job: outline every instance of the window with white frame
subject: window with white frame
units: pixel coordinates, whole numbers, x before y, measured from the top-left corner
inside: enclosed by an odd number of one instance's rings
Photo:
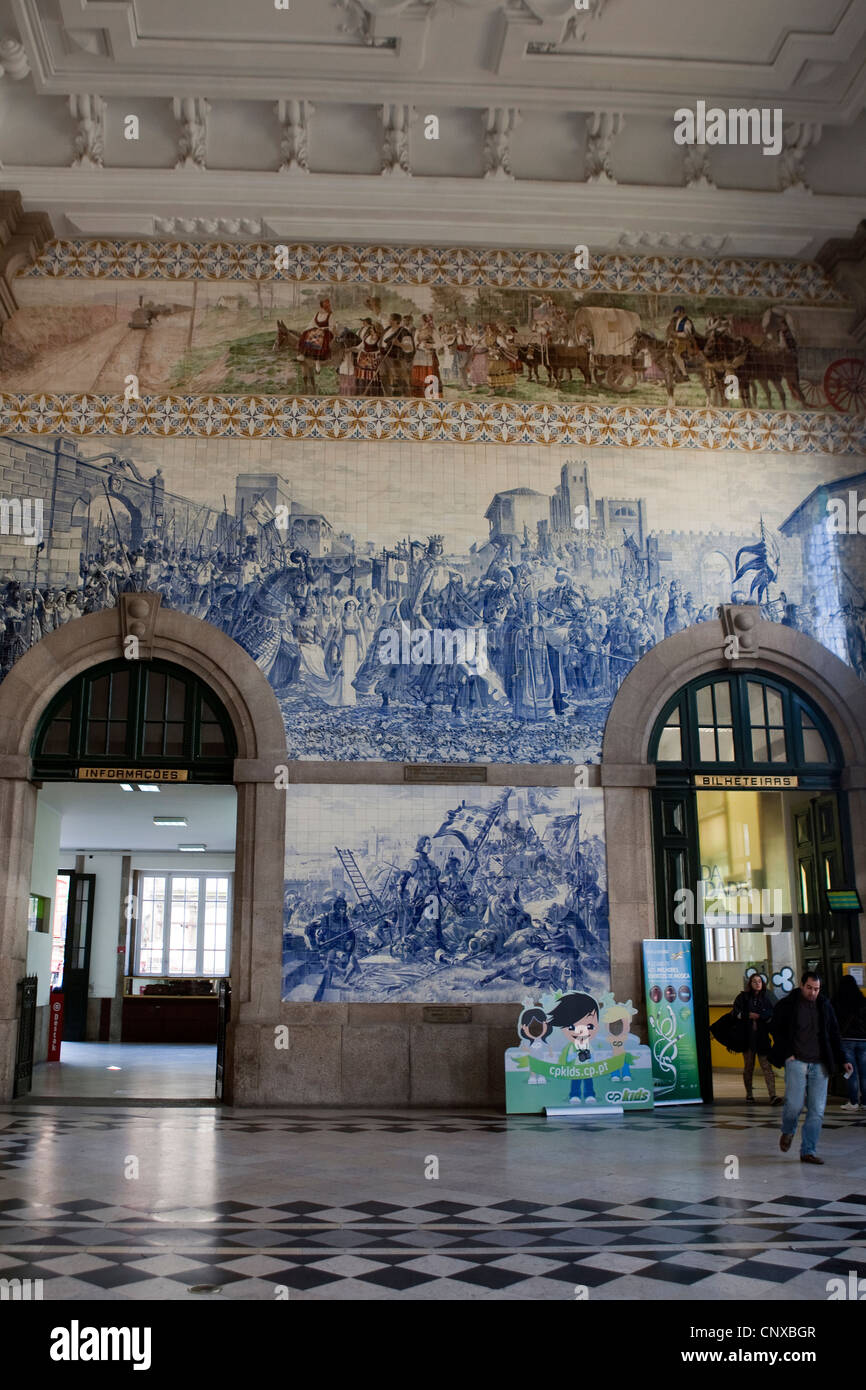
[[[230,875],[143,872],[138,875],[139,887],[138,929],[133,973],[139,975],[174,976],[225,976],[229,970]]]

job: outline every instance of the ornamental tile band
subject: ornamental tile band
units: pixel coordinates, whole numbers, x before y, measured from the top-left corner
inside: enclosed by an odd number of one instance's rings
[[[35,263],[20,273],[23,278],[245,281],[278,281],[321,284],[358,283],[455,287],[487,286],[513,289],[629,292],[717,296],[750,300],[761,298],[813,305],[844,305],[845,299],[816,263],[738,258],[705,259],[693,256],[628,256],[612,253],[592,256],[589,270],[576,269],[573,252],[462,248],[366,246],[284,243],[283,269],[276,270],[276,243],[225,243],[73,239],[48,242]]]
[[[866,453],[866,418],[822,413],[748,410],[636,408],[628,406],[536,406],[504,401],[490,403],[353,399],[324,397],[186,396],[147,396],[137,400],[101,396],[44,394],[0,395],[0,434],[89,436],[96,435],[257,439],[271,438],[369,442],[385,441],[475,443],[522,445],[607,445],[616,447],[853,455]]]

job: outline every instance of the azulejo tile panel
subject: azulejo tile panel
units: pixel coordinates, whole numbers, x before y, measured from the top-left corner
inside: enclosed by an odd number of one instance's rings
[[[754,452],[858,455],[866,452],[866,417],[808,412],[634,407],[624,406],[541,406],[510,402],[365,400],[361,398],[244,396],[149,396],[127,401],[123,397],[44,393],[0,394],[0,434],[131,435],[148,435],[169,438],[303,439],[335,441],[531,445],[609,445],[625,448],[699,449]]]
[[[817,264],[767,259],[629,256],[614,253],[595,256],[589,270],[576,269],[573,252],[521,251],[487,248],[362,246],[288,243],[277,271],[274,243],[220,243],[73,239],[50,241],[24,276],[85,279],[122,278],[165,280],[245,280],[268,279],[316,283],[370,282],[374,284],[489,286],[518,289],[635,291],[662,294],[698,294],[750,299],[764,297],[806,304],[840,304],[845,299]]]

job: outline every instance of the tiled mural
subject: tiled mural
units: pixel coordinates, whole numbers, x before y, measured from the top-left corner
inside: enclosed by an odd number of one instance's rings
[[[288,810],[282,998],[286,1000],[335,1002],[405,1000],[458,1003],[475,999],[509,1001],[534,990],[582,990],[595,995],[609,985],[609,933],[601,790],[475,787],[325,787],[293,786]]]
[[[272,684],[284,716],[289,760],[530,763],[596,763],[610,706],[626,674],[654,644],[694,623],[714,620],[720,602],[756,602],[765,618],[806,631],[866,678],[866,484],[866,362],[847,334],[852,310],[817,266],[785,262],[596,255],[582,272],[571,254],[419,248],[288,246],[277,270],[274,246],[56,241],[15,283],[19,307],[0,338],[0,554],[3,613],[0,677],[46,632],[115,603],[122,590],[157,589],[166,604],[219,627],[246,650]],[[478,786],[293,786],[289,788],[283,981],[287,1001],[511,999],[576,988],[597,996],[610,983],[602,792]],[[846,497],[846,527],[828,528],[828,500]]]
[[[425,248],[376,248],[158,243],[57,242],[15,282],[19,306],[0,339],[0,428],[20,432],[135,433],[603,444],[848,452],[866,444],[866,401],[866,363],[846,331],[852,311],[818,267],[784,262],[594,256],[585,272],[562,254]]]
[[[841,478],[835,460],[817,455],[739,457],[698,452],[486,448],[324,445],[303,443],[150,440],[96,441],[0,440],[0,489],[44,502],[46,545],[39,553],[32,537],[0,534],[0,564],[5,570],[5,629],[0,664],[4,673],[43,632],[114,602],[124,588],[159,589],[165,603],[221,628],[247,651],[270,681],[284,711],[288,756],[294,759],[557,763],[598,761],[607,713],[623,678],[649,647],[693,623],[712,620],[721,602],[758,602],[766,617],[807,631],[864,675],[865,543],[859,534],[828,533],[826,496],[864,489],[864,474]]]

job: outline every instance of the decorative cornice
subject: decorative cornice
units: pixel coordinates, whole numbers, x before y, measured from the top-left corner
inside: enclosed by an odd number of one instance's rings
[[[184,242],[75,239],[51,241],[24,274],[54,278],[253,281],[270,280],[309,283],[353,283],[472,286],[488,285],[503,288],[720,296],[746,299],[779,299],[791,304],[839,306],[847,301],[818,265],[807,262],[737,258],[708,259],[692,255],[677,256],[604,254],[591,256],[588,271],[575,269],[573,251],[518,251],[490,248],[410,246],[397,247],[296,243],[286,246],[288,270],[275,270],[275,245],[267,243]]]
[[[15,191],[0,191],[0,325],[14,313],[18,307],[14,291],[14,280],[39,254],[53,233],[51,222],[46,214],[38,212],[24,212],[20,194]]]
[[[802,413],[584,405],[548,406],[501,400],[488,402],[317,397],[222,396],[147,396],[137,400],[89,395],[0,395],[0,434],[95,436],[151,435],[164,438],[311,439],[344,442],[402,441],[531,445],[578,445],[792,454],[861,455],[866,452],[866,418],[807,411]]]

